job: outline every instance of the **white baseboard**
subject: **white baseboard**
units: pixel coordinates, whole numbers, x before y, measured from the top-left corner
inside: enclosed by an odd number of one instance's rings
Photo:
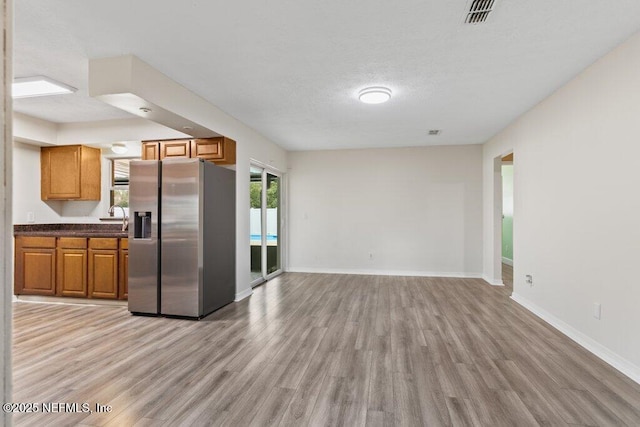
[[[613,367],[640,385],[640,367],[635,365],[609,349],[568,324],[520,295],[513,293],[510,298],[546,322],[589,351],[599,358]]]
[[[348,269],[314,268],[316,267],[292,267],[287,269],[287,272],[304,273],[338,274],[361,275],[372,275],[395,276],[424,277],[438,277],[461,278],[483,278],[480,273],[439,272],[411,271],[383,270],[370,270]]]
[[[513,266],[513,260],[505,257],[502,257],[502,263],[506,264],[510,266]]]
[[[253,291],[251,287],[249,287],[249,288],[235,294],[235,302],[238,302],[252,295]]]
[[[504,286],[504,284],[502,280],[495,280],[483,274],[481,278],[488,283],[493,286]]]

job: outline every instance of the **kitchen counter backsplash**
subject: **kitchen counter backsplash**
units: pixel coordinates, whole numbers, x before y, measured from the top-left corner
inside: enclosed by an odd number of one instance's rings
[[[128,237],[128,231],[123,232],[121,223],[113,224],[96,224],[68,223],[66,224],[26,224],[14,225],[14,236],[23,235],[32,235],[58,237],[120,237],[118,238]]]

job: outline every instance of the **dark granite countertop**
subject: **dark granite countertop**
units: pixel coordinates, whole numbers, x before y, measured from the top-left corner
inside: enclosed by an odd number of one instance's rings
[[[24,224],[14,225],[14,236],[36,236],[59,237],[105,237],[124,238],[128,237],[128,231],[122,232],[122,223],[110,224]]]

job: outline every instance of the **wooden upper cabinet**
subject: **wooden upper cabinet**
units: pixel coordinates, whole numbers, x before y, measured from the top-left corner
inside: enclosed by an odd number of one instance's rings
[[[188,139],[165,140],[159,141],[142,141],[142,160],[162,160],[166,158],[200,158],[221,165],[230,165],[236,163],[236,141],[222,136],[221,137]]]
[[[160,160],[160,152],[159,147],[160,143],[157,141],[144,141],[142,143],[141,160]]]
[[[191,156],[204,159],[219,164],[235,164],[236,160],[236,152],[235,141],[225,137],[215,137],[217,138],[195,139],[191,141]]]
[[[165,140],[163,141],[142,141],[142,147],[141,160],[162,160],[166,158],[190,158],[190,140]]]
[[[68,145],[70,146],[41,147],[41,200],[101,200],[101,154],[100,149],[78,145]]]
[[[167,158],[187,158],[191,157],[190,152],[190,140],[169,140],[165,141],[160,141],[160,160]]]

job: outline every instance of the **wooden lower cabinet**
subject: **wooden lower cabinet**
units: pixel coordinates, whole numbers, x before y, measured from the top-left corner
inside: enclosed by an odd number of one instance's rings
[[[14,294],[39,295],[44,295],[51,296],[56,294],[56,241],[55,237],[42,237],[18,236],[15,242],[15,263]]]
[[[57,295],[69,297],[87,297],[87,238],[59,238],[57,246]]]
[[[15,262],[14,291],[15,295],[34,295],[91,298],[101,298],[126,300],[128,296],[128,238],[95,238],[15,236]]]
[[[88,254],[89,258],[88,263],[89,278],[88,283],[89,298],[99,298],[118,299],[118,280],[119,276],[118,267],[118,260],[119,256],[118,245],[118,239],[114,238],[90,238]]]

